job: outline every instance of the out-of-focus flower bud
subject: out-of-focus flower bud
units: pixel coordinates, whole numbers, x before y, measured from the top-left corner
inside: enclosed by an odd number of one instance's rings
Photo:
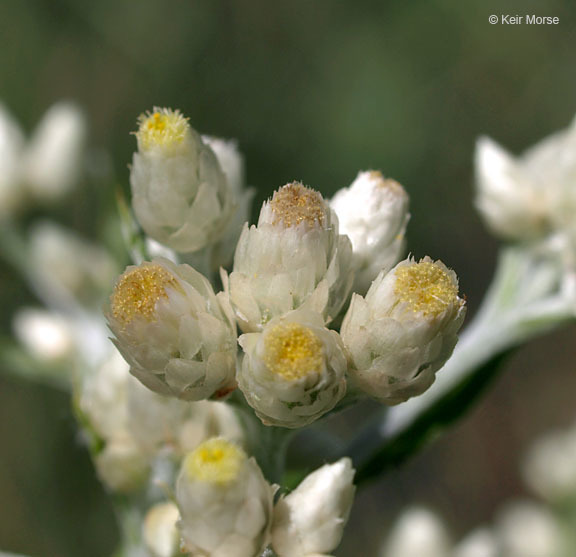
[[[268,543],[272,510],[274,489],[265,480],[255,460],[250,458],[236,445],[221,438],[214,438],[203,443],[185,458],[176,483],[176,497],[181,517],[179,524],[184,550],[196,555],[204,555],[208,557],[252,557],[259,556]]]
[[[408,209],[409,197],[403,187],[395,180],[385,179],[379,171],[360,172],[350,187],[339,190],[330,202],[331,207],[337,214],[341,233],[348,235],[352,243],[355,273],[354,292],[365,293],[372,282],[381,271],[387,272],[398,262],[405,248],[405,232],[409,217]]]
[[[279,500],[274,509],[274,520],[272,530],[272,546],[279,557],[298,557],[329,553],[339,545],[353,503],[355,488],[353,484],[354,471],[350,459],[344,458],[333,464],[325,465],[307,476],[295,490],[285,497]]]
[[[444,525],[436,515],[426,509],[415,507],[404,512],[392,529],[381,553],[382,557],[445,557],[450,555],[450,541]]]
[[[12,215],[20,206],[23,200],[23,193],[21,185],[21,159],[24,146],[24,136],[19,126],[4,106],[0,103],[0,161],[2,161],[2,172],[0,172],[0,218]]]
[[[74,341],[70,323],[55,313],[44,310],[32,308],[22,308],[17,311],[13,321],[13,327],[17,338],[34,357],[43,361],[52,361],[70,358],[74,351]]]
[[[576,427],[571,429],[554,433],[546,436],[536,442],[528,453],[524,463],[524,477],[533,491],[545,499],[554,502],[560,502],[576,499]]]
[[[352,366],[349,372],[351,380],[368,395],[388,404],[396,404],[422,393],[433,383],[436,371],[441,368],[450,356],[457,341],[457,334],[465,314],[465,301],[458,296],[458,281],[456,275],[439,261],[435,262],[427,257],[417,263],[411,259],[404,260],[388,273],[381,273],[372,284],[365,298],[355,294],[342,326],[342,338],[351,355]]]
[[[270,319],[284,314],[299,307],[305,307],[323,315],[326,324],[336,317],[347,299],[353,280],[351,265],[351,246],[348,237],[338,234],[337,217],[324,201],[319,193],[298,183],[291,183],[277,190],[271,200],[263,204],[257,226],[245,226],[236,249],[233,272],[223,280],[243,332],[259,331]]]
[[[504,555],[508,557],[535,557],[565,555],[562,549],[562,528],[548,508],[534,503],[520,501],[510,505],[499,515],[496,531],[500,551],[497,555]]]
[[[343,344],[337,332],[324,328],[322,316],[305,310],[297,310],[282,317],[275,318],[267,324],[261,333],[249,333],[241,336],[239,342],[245,353],[238,378],[239,386],[247,400],[264,424],[292,428],[302,427],[314,421],[333,408],[346,393],[345,373],[347,365]]]
[[[452,557],[500,557],[497,540],[495,534],[490,530],[486,528],[482,528],[472,532],[468,535],[454,548]]]
[[[235,208],[234,214],[227,224],[223,236],[214,247],[212,258],[212,265],[216,270],[221,266],[226,266],[232,262],[234,254],[244,223],[249,221],[252,203],[255,192],[253,188],[246,188],[244,164],[244,159],[237,146],[235,141],[206,136],[202,136],[203,141],[212,148],[226,177]]]
[[[67,102],[59,102],[51,107],[46,113],[38,125],[31,139],[26,151],[24,160],[23,175],[28,191],[33,198],[41,202],[51,202],[59,200],[77,184],[82,166],[87,130],[87,126],[83,112],[74,104]]]
[[[233,209],[231,193],[224,174],[213,151],[190,126],[186,118],[178,111],[156,107],[153,112],[141,115],[137,132],[138,150],[134,155],[131,171],[132,205],[136,216],[144,231],[154,239],[179,252],[194,252],[214,243],[221,237]]]
[[[172,503],[160,503],[153,506],[147,513],[144,521],[143,530],[143,535],[144,541],[154,557],[175,557],[179,555],[179,533],[176,525],[179,518],[179,512],[177,506]]]
[[[236,341],[235,327],[231,313],[222,297],[217,297],[207,279],[187,265],[176,265],[165,259],[157,259],[152,262],[129,267],[118,280],[112,295],[108,323],[116,338],[115,344],[131,367],[131,373],[152,391],[188,400],[201,400],[215,395],[222,396],[235,387]]]

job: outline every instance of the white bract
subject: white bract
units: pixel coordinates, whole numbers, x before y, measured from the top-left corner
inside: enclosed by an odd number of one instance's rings
[[[272,530],[272,546],[279,557],[299,557],[329,553],[339,545],[353,502],[355,490],[353,483],[354,471],[350,459],[344,458],[333,464],[325,465],[307,476],[293,492],[279,500],[274,509],[274,520]]]
[[[214,243],[220,238],[233,210],[232,197],[224,174],[213,151],[190,126],[187,120],[176,110],[155,108],[153,113],[141,115],[137,132],[138,150],[134,155],[130,178],[132,191],[132,205],[136,216],[144,231],[155,240],[179,252],[194,252]]]
[[[279,189],[269,201],[263,204],[257,226],[245,226],[238,243],[235,255],[233,271],[229,277],[223,275],[223,281],[236,313],[239,325],[245,333],[260,330],[271,318],[279,316],[299,307],[305,307],[322,314],[326,323],[335,318],[348,298],[353,279],[351,265],[351,246],[348,237],[338,234],[338,223],[335,215],[324,201],[319,193],[298,183],[291,183]]]
[[[254,409],[259,418],[266,424],[294,428],[309,424],[333,408],[342,398],[346,391],[345,373],[347,365],[343,344],[337,332],[325,328],[320,315],[304,310],[297,310],[270,321],[261,333],[250,333],[240,336],[239,342],[245,353],[238,376],[238,383],[247,401]]]
[[[352,365],[349,373],[351,381],[368,395],[388,404],[397,404],[424,392],[434,381],[436,371],[441,368],[450,356],[457,341],[457,334],[465,314],[465,302],[458,295],[458,281],[456,275],[439,261],[435,262],[427,257],[417,263],[411,259],[404,260],[388,273],[381,273],[372,284],[365,298],[354,293],[348,312],[344,319],[341,331],[343,341],[351,356]]]
[[[174,396],[187,400],[199,400],[215,396],[223,396],[235,388],[236,336],[233,318],[224,298],[216,295],[207,279],[187,265],[176,265],[165,259],[156,259],[138,266],[129,267],[118,280],[112,295],[108,323],[116,338],[115,344],[131,367],[131,373],[150,389],[160,394]]]
[[[341,233],[347,235],[352,242],[355,273],[354,292],[365,293],[372,282],[381,271],[387,272],[397,263],[405,249],[405,232],[409,217],[408,209],[409,197],[403,187],[397,182],[391,179],[385,179],[379,171],[361,171],[350,187],[339,190],[330,202],[331,207],[337,214]]]
[[[451,543],[445,527],[441,520],[434,513],[424,508],[417,507],[406,509],[392,529],[381,553],[382,557],[447,557],[450,553]]]
[[[487,528],[480,528],[467,535],[454,549],[452,557],[501,557],[501,553],[499,553],[498,542],[493,531]]]
[[[268,544],[273,501],[274,488],[267,483],[254,459],[249,457],[236,445],[222,438],[214,438],[203,443],[184,459],[176,484],[176,498],[181,517],[179,524],[184,550],[193,554],[209,557],[258,557]]]
[[[179,533],[176,525],[179,518],[179,512],[177,506],[172,503],[160,503],[153,506],[147,513],[144,521],[143,530],[143,537],[146,544],[152,553],[154,557],[175,557],[179,555]]]

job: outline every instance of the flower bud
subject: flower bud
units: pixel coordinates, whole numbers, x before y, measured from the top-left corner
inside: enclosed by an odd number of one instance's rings
[[[42,202],[50,202],[57,201],[70,191],[78,182],[82,165],[87,131],[86,121],[83,113],[76,105],[66,102],[59,102],[51,107],[46,113],[38,125],[31,139],[24,158],[24,177],[28,190],[32,197]]]
[[[388,272],[399,260],[405,247],[405,233],[409,215],[408,211],[409,197],[403,187],[396,180],[386,179],[377,171],[360,172],[349,188],[341,188],[329,203],[338,216],[340,232],[350,237],[353,249],[353,260],[355,271],[354,292],[365,293],[381,270]]]
[[[468,534],[454,549],[451,557],[499,557],[500,554],[496,537],[493,531],[487,528],[480,528]]]
[[[306,477],[294,491],[279,500],[274,509],[274,520],[272,530],[272,546],[279,557],[300,557],[315,554],[325,554],[334,550],[339,544],[353,503],[355,488],[353,484],[354,471],[349,458],[343,458],[336,463],[323,466]]]
[[[205,277],[187,265],[176,265],[165,259],[156,259],[152,263],[146,262],[138,266],[129,267],[117,282],[112,295],[108,323],[116,338],[115,344],[131,367],[131,373],[154,392],[187,400],[199,400],[224,393],[235,388],[236,338],[233,319],[224,299],[215,295],[211,286]]]
[[[155,108],[153,112],[141,115],[137,132],[138,150],[134,155],[131,171],[132,205],[136,216],[144,231],[154,239],[179,252],[194,252],[214,243],[221,236],[232,210],[232,200],[225,177],[212,150],[191,127],[179,111]]]
[[[233,272],[228,277],[224,276],[225,287],[235,310],[240,327],[245,333],[260,330],[272,318],[279,316],[299,307],[304,307],[323,315],[326,324],[335,318],[346,301],[352,284],[351,261],[351,246],[348,237],[338,234],[337,218],[324,201],[319,193],[296,182],[280,188],[262,208],[257,226],[245,226],[236,249]]]
[[[143,535],[144,541],[154,557],[174,557],[179,555],[179,533],[176,525],[179,517],[178,507],[172,503],[160,503],[153,506],[147,513],[144,521],[143,530]]]
[[[255,460],[250,458],[236,445],[222,438],[213,438],[203,443],[184,459],[176,484],[176,498],[181,517],[179,524],[184,550],[196,555],[203,555],[211,557],[254,557],[260,555],[268,543],[274,490],[265,480]]]
[[[297,310],[282,317],[276,318],[269,322],[261,333],[250,333],[240,336],[239,342],[245,352],[238,378],[239,386],[248,402],[264,424],[295,428],[309,424],[333,408],[346,393],[345,373],[347,365],[344,348],[337,332],[324,328],[321,316],[304,310]]]
[[[353,362],[349,371],[350,379],[368,395],[388,404],[397,404],[423,392],[433,383],[436,371],[442,367],[451,354],[457,340],[457,334],[465,314],[465,302],[458,295],[458,283],[456,275],[439,261],[435,262],[427,257],[417,263],[411,259],[404,260],[388,273],[381,273],[372,284],[365,298],[355,294],[343,322],[341,334]]]

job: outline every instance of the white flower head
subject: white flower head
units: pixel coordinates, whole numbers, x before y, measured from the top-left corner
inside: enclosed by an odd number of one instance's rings
[[[352,284],[351,245],[347,236],[339,235],[337,218],[318,192],[294,182],[277,190],[270,201],[264,203],[257,226],[245,226],[236,249],[233,272],[228,277],[224,276],[224,284],[234,308],[241,329],[245,332],[260,330],[270,319],[302,306],[322,314],[326,323],[335,318],[346,301]]]
[[[155,108],[153,112],[140,115],[137,133],[138,151],[134,156],[131,171],[132,205],[137,219],[146,233],[155,240],[179,252],[195,252],[217,241],[223,232],[233,210],[232,197],[223,172],[213,151],[190,126],[187,119],[178,111],[164,108]]]
[[[144,520],[143,531],[143,538],[147,546],[155,557],[174,557],[179,555],[179,533],[177,527],[177,522],[179,518],[179,512],[176,505],[170,502],[155,504],[147,513]]]
[[[250,333],[240,336],[239,342],[245,353],[238,376],[239,386],[247,400],[264,424],[292,428],[302,427],[314,421],[333,408],[346,393],[345,375],[347,363],[343,345],[337,332],[324,328],[322,316],[305,310],[296,310],[281,317],[275,318],[266,325],[261,333]]]
[[[222,438],[213,438],[203,443],[184,459],[176,484],[176,498],[181,517],[179,524],[183,549],[195,555],[204,555],[212,557],[253,557],[261,554],[268,543],[272,511],[274,488],[267,483],[255,460],[248,457],[240,447]]]
[[[161,394],[173,396],[187,400],[201,400],[215,395],[221,396],[235,388],[236,334],[232,316],[223,297],[217,297],[207,279],[188,265],[176,265],[165,259],[156,259],[137,266],[129,267],[119,279],[112,295],[108,323],[116,338],[115,344],[131,367],[131,373],[150,389]]]
[[[35,130],[27,147],[23,163],[23,178],[26,184],[28,191],[33,198],[41,202],[49,202],[58,201],[76,185],[80,177],[87,134],[87,126],[84,114],[77,106],[69,102],[59,102],[51,107],[45,114]]]
[[[439,261],[435,262],[427,257],[419,262],[409,259],[402,261],[387,274],[381,273],[372,284],[365,298],[355,294],[342,324],[342,338],[351,356],[352,366],[349,372],[351,380],[368,395],[388,404],[397,404],[424,392],[434,381],[436,371],[441,368],[450,356],[457,341],[457,334],[465,314],[465,301],[458,296],[458,281],[456,275]]]
[[[340,543],[353,501],[355,490],[353,483],[354,471],[350,459],[344,458],[333,464],[325,465],[307,476],[293,492],[279,500],[274,509],[274,520],[272,530],[272,546],[279,557],[298,557],[316,554],[326,554],[334,550]]]
[[[549,434],[536,442],[526,456],[523,468],[526,481],[533,491],[545,499],[554,502],[576,500],[576,426],[570,429]]]
[[[450,541],[444,525],[438,516],[427,509],[416,506],[405,511],[393,527],[383,548],[382,557],[445,557],[450,555]]]
[[[402,186],[394,180],[385,178],[380,171],[361,171],[349,188],[341,188],[329,203],[338,216],[341,233],[347,235],[352,242],[355,273],[354,292],[365,293],[371,283],[382,270],[389,271],[399,260],[405,247],[405,232],[409,217],[408,209],[409,203],[408,195]]]

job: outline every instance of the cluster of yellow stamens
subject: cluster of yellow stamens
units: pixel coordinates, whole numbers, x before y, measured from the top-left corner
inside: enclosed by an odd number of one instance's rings
[[[443,312],[449,306],[455,303],[458,297],[458,286],[443,268],[439,265],[430,261],[421,261],[421,262],[403,266],[396,270],[395,293],[400,301],[407,303],[414,312],[420,312],[426,316],[436,316]]]
[[[177,280],[168,270],[157,264],[146,264],[130,269],[121,275],[114,289],[111,299],[111,308],[114,318],[124,325],[128,324],[137,316],[142,317],[149,321],[154,320],[156,303],[161,299],[167,297],[166,287],[178,288]]]
[[[312,227],[324,226],[326,218],[326,206],[320,193],[312,189],[306,187],[302,184],[298,182],[293,182],[282,187],[275,192],[270,202],[270,206],[274,214],[274,224],[281,224],[285,227],[297,226],[303,222]]]
[[[166,108],[155,108],[152,113],[148,112],[141,115],[138,120],[139,128],[136,133],[140,147],[145,150],[160,146],[169,148],[181,143],[189,130],[189,126],[188,119],[183,116],[179,110],[174,110]]]
[[[264,361],[267,367],[274,373],[288,380],[295,380],[306,376],[312,373],[317,373],[321,371],[324,360],[323,344],[311,329],[296,323],[288,323],[274,326],[270,331],[266,333]]]
[[[213,438],[201,444],[187,456],[184,462],[184,466],[189,478],[193,480],[216,484],[226,484],[236,479],[238,476],[241,466],[246,459],[246,455],[242,449],[233,443],[221,438]]]

